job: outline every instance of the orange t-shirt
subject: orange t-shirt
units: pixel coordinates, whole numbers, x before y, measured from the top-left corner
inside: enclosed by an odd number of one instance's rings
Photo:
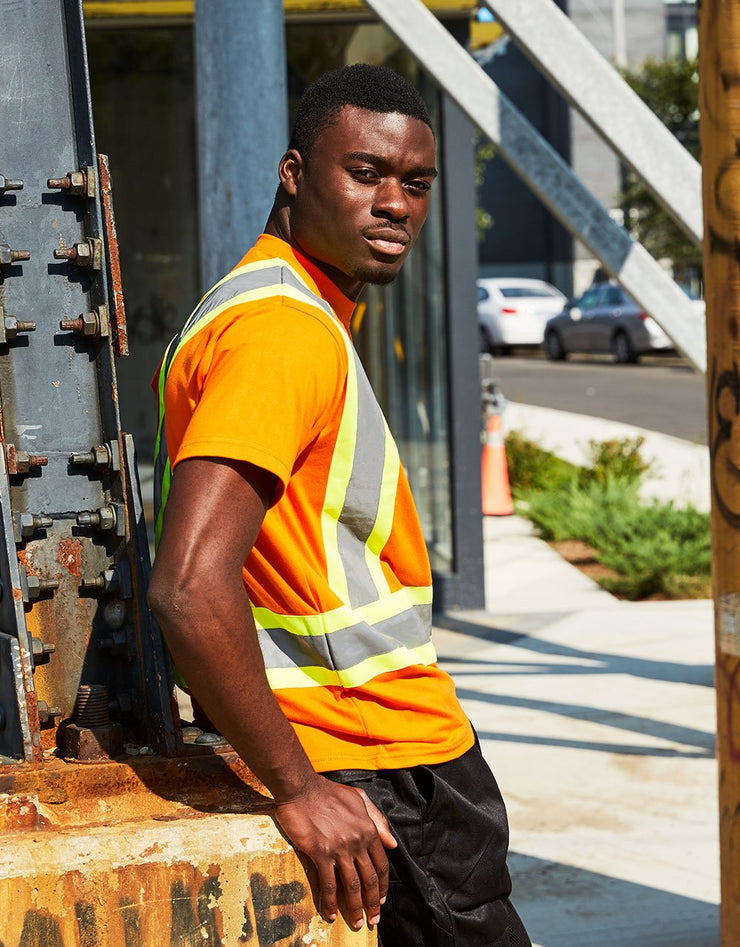
[[[354,306],[321,271],[282,240],[263,234],[238,266],[259,261],[285,261],[312,291],[329,303],[338,320],[287,294],[229,305],[183,344],[172,361],[165,386],[165,433],[172,470],[187,457],[219,457],[250,462],[275,474],[280,486],[242,573],[255,616],[265,609],[273,616],[320,616],[343,605],[328,581],[321,517],[348,384],[347,335]],[[455,695],[453,681],[433,663],[420,663],[373,676],[353,686],[272,686],[280,705],[317,771],[349,768],[380,769],[444,762],[463,754],[473,743],[472,729]],[[405,474],[399,466],[390,528],[378,558],[383,580],[392,594],[432,585],[426,548]]]

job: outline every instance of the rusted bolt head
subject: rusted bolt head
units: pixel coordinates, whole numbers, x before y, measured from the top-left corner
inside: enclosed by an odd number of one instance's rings
[[[105,531],[114,529],[116,525],[116,517],[115,510],[111,507],[104,507],[98,510],[99,520],[99,527],[101,531]]]
[[[79,243],[75,244],[76,256],[76,261],[79,266],[89,266],[92,260],[92,253],[90,245],[86,242],[84,243]]]
[[[120,755],[123,751],[123,732],[120,724],[112,722],[101,726],[92,728],[84,727],[74,723],[67,724],[65,731],[65,753],[66,757],[84,761],[101,760],[110,759]]]
[[[80,318],[82,326],[81,332],[85,336],[94,336],[99,334],[99,323],[97,315],[95,312],[86,312],[81,314]]]
[[[84,172],[78,171],[68,172],[69,185],[68,189],[70,194],[79,195],[86,192],[86,176]]]

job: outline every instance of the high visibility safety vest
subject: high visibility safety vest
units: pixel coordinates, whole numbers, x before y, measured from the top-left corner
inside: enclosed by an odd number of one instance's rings
[[[345,398],[321,515],[321,531],[326,562],[328,586],[342,604],[326,612],[303,615],[284,615],[253,603],[252,607],[269,682],[273,689],[324,686],[357,687],[380,674],[437,662],[431,636],[432,586],[391,588],[379,560],[392,528],[400,465],[398,450],[347,332],[326,300],[317,295],[287,261],[277,258],[246,263],[228,274],[203,299],[165,351],[157,379],[159,411],[155,456],[154,504],[155,508],[155,546],[159,543],[172,474],[165,436],[165,386],[170,368],[185,344],[231,307],[277,297],[288,298],[317,309],[337,325],[346,348],[348,366]]]

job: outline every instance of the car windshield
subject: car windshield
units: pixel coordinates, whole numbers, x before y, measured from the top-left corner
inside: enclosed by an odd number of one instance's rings
[[[500,293],[506,298],[558,298],[560,295],[558,291],[543,286],[523,287],[499,286]]]

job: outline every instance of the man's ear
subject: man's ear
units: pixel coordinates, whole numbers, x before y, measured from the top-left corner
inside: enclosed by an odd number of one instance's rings
[[[303,174],[303,160],[299,152],[295,149],[290,149],[283,156],[279,164],[279,174],[281,185],[288,195],[295,196],[300,180]]]

